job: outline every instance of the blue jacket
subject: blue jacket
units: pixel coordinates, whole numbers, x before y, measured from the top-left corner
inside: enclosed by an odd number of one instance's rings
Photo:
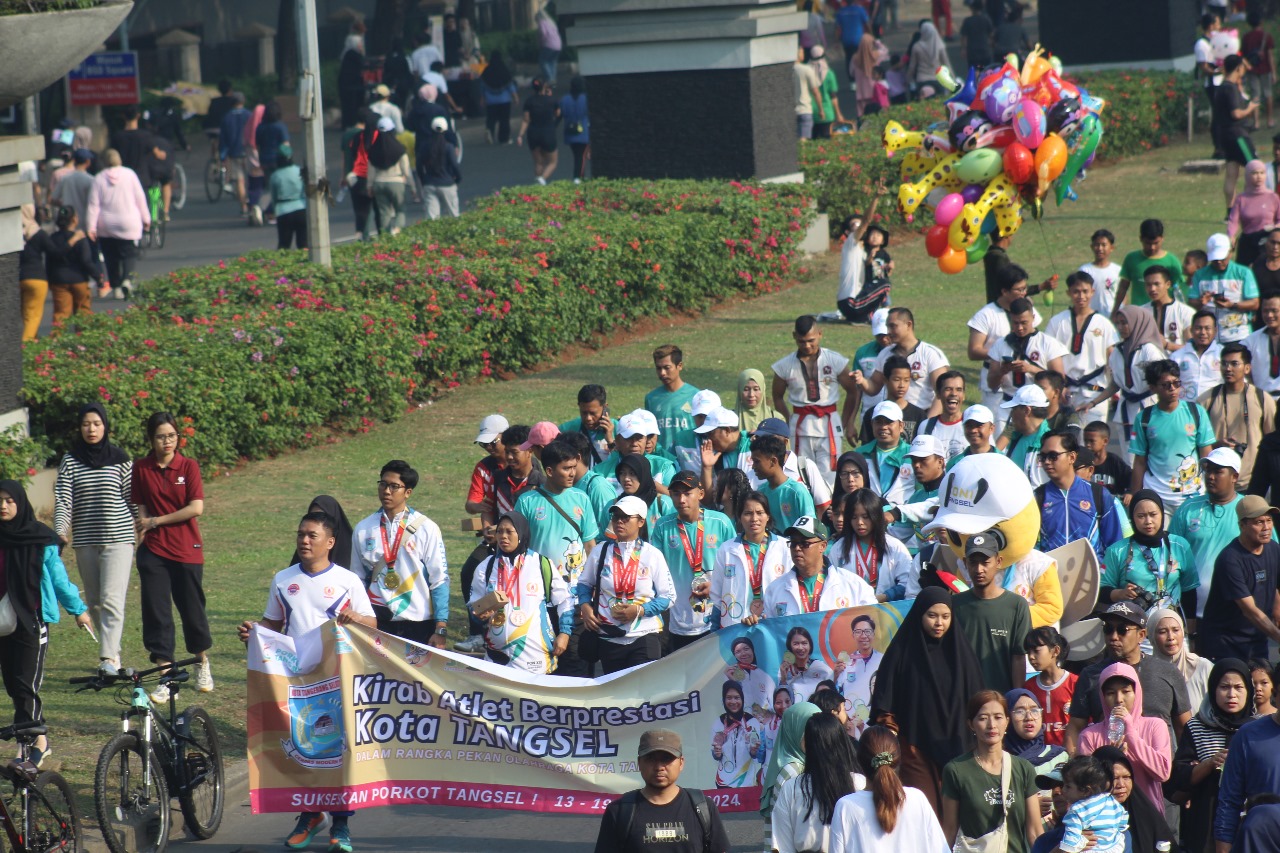
[[[225,115],[221,123],[219,138],[220,157],[224,159],[229,158],[238,158],[246,156],[244,133],[245,128],[251,118],[251,113],[242,106],[232,110]]]
[[[59,603],[71,616],[77,616],[85,612],[87,608],[80,595],[79,589],[71,583],[65,567],[59,555],[57,545],[46,546],[41,577],[42,619],[46,623],[56,623],[60,621]]]
[[[1101,562],[1109,545],[1125,538],[1115,503],[1106,489],[1101,487],[1102,507],[1094,506],[1094,486],[1077,476],[1066,494],[1051,482],[1043,484],[1044,498],[1041,507],[1041,528],[1037,548],[1043,551],[1048,551],[1079,539],[1087,539]]]

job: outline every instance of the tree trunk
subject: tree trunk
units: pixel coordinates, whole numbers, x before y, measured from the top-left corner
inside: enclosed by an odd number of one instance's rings
[[[282,93],[294,93],[298,87],[300,63],[298,32],[297,0],[279,0],[276,42],[276,64],[278,76],[278,91]]]
[[[375,8],[373,26],[368,35],[367,53],[371,56],[384,56],[390,51],[392,40],[398,37],[404,39],[407,20],[408,0],[377,0]],[[406,55],[413,47],[406,42],[404,46]]]

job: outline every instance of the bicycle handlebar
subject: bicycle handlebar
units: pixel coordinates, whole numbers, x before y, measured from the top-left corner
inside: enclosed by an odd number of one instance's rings
[[[68,683],[72,685],[84,685],[83,689],[100,690],[118,682],[129,681],[137,682],[148,676],[169,670],[172,674],[161,680],[167,683],[181,682],[189,680],[189,673],[174,671],[200,663],[200,659],[194,657],[188,659],[158,666],[140,671],[125,669],[114,675],[99,672],[92,676],[71,678]]]

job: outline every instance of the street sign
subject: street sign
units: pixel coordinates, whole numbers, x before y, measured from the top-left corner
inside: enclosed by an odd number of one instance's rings
[[[110,51],[92,54],[68,74],[68,93],[70,106],[96,106],[137,104],[140,100],[140,94],[137,53],[133,51]]]

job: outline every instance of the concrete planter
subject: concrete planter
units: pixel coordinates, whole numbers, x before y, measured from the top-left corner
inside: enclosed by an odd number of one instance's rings
[[[0,57],[0,108],[15,104],[55,82],[101,45],[127,15],[133,6],[133,0],[106,0],[100,6],[80,10],[0,16],[0,45],[5,45]]]

